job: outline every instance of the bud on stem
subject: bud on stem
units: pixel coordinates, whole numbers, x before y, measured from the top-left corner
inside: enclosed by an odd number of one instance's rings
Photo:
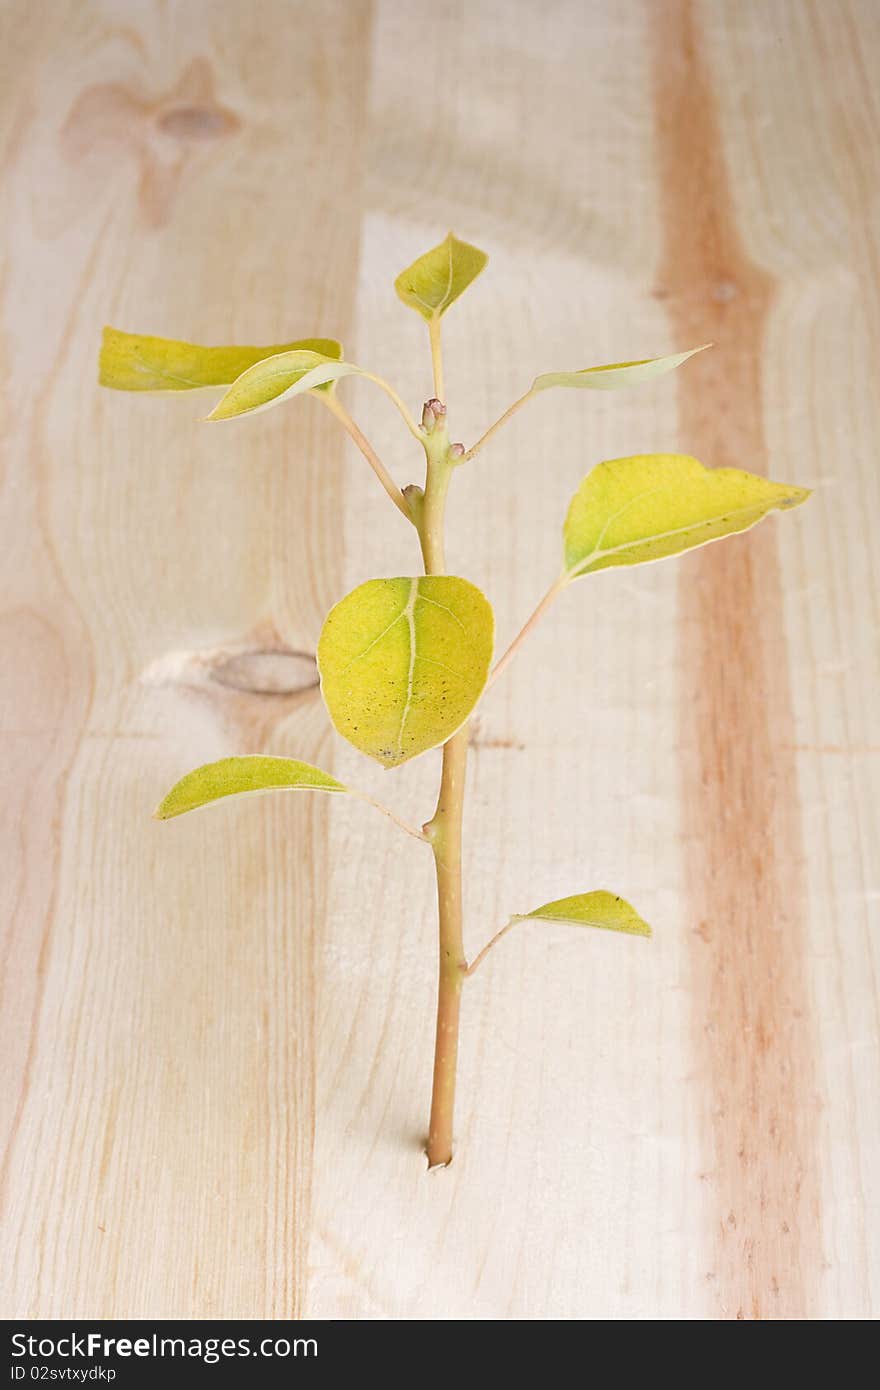
[[[429,435],[433,433],[438,424],[445,422],[446,407],[438,398],[432,398],[424,403],[421,422],[423,430]]]

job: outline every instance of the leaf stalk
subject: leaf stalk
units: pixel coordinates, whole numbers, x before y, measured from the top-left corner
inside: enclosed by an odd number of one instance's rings
[[[476,455],[503,426],[534,394],[531,388],[525,394],[514,401],[502,415],[491,425],[470,449],[464,455],[464,461],[468,461],[475,457]]]
[[[314,392],[340,422],[366,459],[393,503],[409,522],[413,520],[406,500],[401,490],[394,482],[375,450],[349,413],[332,391]]]
[[[383,803],[364,792],[349,789],[351,795],[382,813],[402,830],[412,837],[423,842],[430,843],[429,835],[423,829],[419,829],[411,825],[400,817],[390,808]]]
[[[397,391],[383,378],[366,370],[360,374],[365,378],[378,386],[386,394],[396,407],[411,434],[421,443],[422,434],[415,420]]]
[[[445,393],[441,337],[441,318],[436,314],[429,322],[429,331],[434,383],[434,391],[435,397],[445,404],[446,398]]]
[[[486,689],[490,687],[504,671],[528,636],[537,625],[555,600],[570,581],[570,576],[564,572],[546,592],[528,619],[494,667],[487,682]]]
[[[466,978],[472,976],[493,947],[518,923],[520,917],[513,917],[504,927],[500,928],[467,966],[465,972]]]

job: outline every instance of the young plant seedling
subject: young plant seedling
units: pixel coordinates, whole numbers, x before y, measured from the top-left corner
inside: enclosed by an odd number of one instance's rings
[[[735,469],[707,469],[694,458],[676,454],[639,455],[600,463],[583,479],[564,520],[562,568],[515,639],[492,667],[494,623],[490,602],[468,579],[445,573],[444,520],[447,492],[458,469],[469,465],[515,412],[538,393],[555,388],[607,391],[638,384],[675,369],[701,348],[659,358],[542,374],[469,449],[449,439],[441,346],[442,317],[487,265],[485,253],[451,235],[397,276],[395,291],[427,324],[433,369],[433,392],[417,421],[389,382],[345,360],[338,341],[314,338],[266,347],[208,347],[105,329],[100,362],[100,383],[119,390],[154,391],[226,388],[207,418],[217,422],[250,415],[307,394],[335,415],[369,463],[389,498],[418,537],[424,573],[367,580],[338,602],[325,620],[317,651],[323,698],[336,731],[361,751],[391,769],[441,746],[442,768],[437,807],[421,829],[406,825],[393,811],[306,762],[275,756],[229,757],[193,770],[171,789],[155,813],[164,820],[237,794],[310,789],[367,800],[428,847],[434,858],[438,892],[439,972],[436,1038],[427,1156],[431,1167],[451,1162],[460,1007],[463,987],[495,944],[517,923],[542,919],[650,937],[650,928],[623,898],[604,890],[575,893],[512,917],[469,962],[464,950],[462,902],[462,821],[470,718],[487,688],[499,677],[553,602],[575,581],[603,569],[655,561],[748,529],[775,509],[790,508],[806,500],[809,491]],[[388,394],[425,457],[425,484],[400,488],[337,395],[337,383],[349,375],[363,376]]]

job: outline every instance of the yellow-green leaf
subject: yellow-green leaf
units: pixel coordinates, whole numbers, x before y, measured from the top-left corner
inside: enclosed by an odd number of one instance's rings
[[[238,346],[207,347],[164,338],[131,334],[106,326],[103,333],[99,364],[99,380],[101,385],[119,390],[156,392],[201,389],[229,386],[246,370],[263,359],[293,350],[306,350],[326,358],[339,359],[342,354],[341,344],[331,339],[308,339],[286,344],[262,347]]]
[[[370,580],[356,588],[330,611],[321,634],[317,654],[324,699],[336,730],[356,747],[390,768],[447,741],[465,722],[486,685],[492,653],[494,624],[492,607],[478,588],[462,578],[444,575]]]
[[[174,785],[156,809],[155,818],[166,820],[230,796],[284,790],[308,789],[334,793],[347,793],[350,789],[319,769],[305,762],[283,757],[256,755],[225,758],[202,766],[190,772]]]
[[[417,311],[428,321],[441,317],[457,298],[463,293],[482,271],[488,262],[488,256],[476,247],[458,239],[450,232],[443,242],[421,256],[397,277],[394,283],[395,290],[403,302]]]
[[[614,390],[634,386],[675,369],[692,356],[706,349],[710,344],[705,344],[700,347],[684,352],[664,357],[592,367],[573,372],[547,373],[537,376],[530,389],[535,392],[558,386],[597,390]]]
[[[363,374],[363,369],[352,364],[330,358],[315,352],[299,350],[281,353],[260,361],[237,378],[206,419],[211,421],[226,420],[245,414],[258,413],[293,397],[321,387],[351,374]]]
[[[659,454],[618,459],[600,464],[587,475],[572,502],[564,526],[564,570],[571,578],[613,566],[630,565],[657,560],[747,529],[776,509],[787,509],[805,501],[811,493],[805,488],[780,484],[735,468],[708,469],[691,456]]]
[[[575,925],[596,927],[650,938],[652,933],[650,927],[625,900],[609,892],[601,890],[579,895],[575,895],[550,902],[522,916],[516,915],[510,920],[519,921],[538,919]]]

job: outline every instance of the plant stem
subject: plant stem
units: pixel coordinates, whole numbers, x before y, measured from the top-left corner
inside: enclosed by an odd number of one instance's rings
[[[437,887],[439,930],[438,999],[431,1109],[426,1150],[429,1167],[446,1166],[452,1160],[454,1108],[461,994],[467,966],[463,945],[462,858],[462,824],[469,734],[467,724],[443,746],[441,784],[434,816],[423,828],[434,853]],[[445,572],[445,506],[450,479],[455,465],[450,461],[446,422],[425,440],[427,467],[424,500],[418,514],[418,527],[426,575]],[[435,398],[445,400],[439,318],[429,323]]]
[[[446,500],[453,467],[445,457],[433,456],[429,451],[426,481],[421,516],[420,539],[425,570],[426,574],[441,574],[445,572],[445,512]],[[445,454],[446,444],[444,431],[443,449]]]
[[[427,1152],[429,1167],[446,1165],[452,1160],[454,1108],[461,996],[467,965],[464,955],[462,899],[462,819],[469,733],[466,725],[444,745],[441,785],[434,817],[425,828],[434,852],[437,882],[439,922],[439,967],[437,1015],[432,1095]]]
[[[434,854],[437,885],[439,932],[438,1000],[432,1096],[427,1153],[430,1168],[451,1162],[461,991],[466,968],[463,943],[463,915],[461,861],[462,822],[469,734],[467,724],[443,746],[441,785],[434,817],[423,827]],[[445,569],[444,536],[445,501],[452,469],[446,457],[447,442],[443,438],[442,452],[429,450],[424,504],[420,534],[426,574],[442,573]]]
[[[366,438],[346,409],[331,391],[316,392],[315,394],[337,418],[365,457],[394,504],[411,523],[413,519],[407,503],[400,488],[396,485],[373,447]]]

